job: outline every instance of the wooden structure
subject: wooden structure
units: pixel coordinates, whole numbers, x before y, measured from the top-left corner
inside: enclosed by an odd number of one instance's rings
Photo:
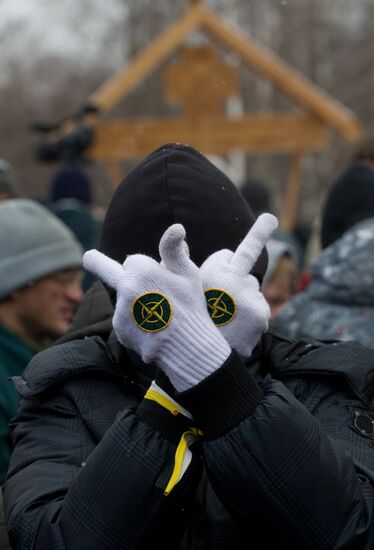
[[[278,152],[291,154],[291,169],[285,195],[281,224],[286,231],[292,229],[297,211],[303,157],[309,152],[322,149],[328,146],[328,129],[334,130],[344,139],[353,141],[361,137],[361,127],[353,113],[318,88],[274,54],[260,46],[237,29],[231,27],[199,1],[192,1],[184,16],[171,26],[116,75],[106,82],[88,98],[89,105],[97,109],[98,115],[88,115],[86,122],[94,127],[94,142],[87,152],[88,157],[104,164],[113,170],[120,161],[142,157],[161,144],[168,142],[179,142],[191,144],[206,154],[226,155],[231,150],[242,151],[248,154]],[[169,65],[165,72],[166,100],[179,102],[183,107],[183,115],[173,118],[105,120],[104,115],[114,108],[137,84],[158,67],[175,51],[182,48],[188,36],[197,30],[206,34],[231,52],[235,52],[248,67],[270,82],[297,105],[298,111],[249,114],[234,118],[227,116],[224,110],[225,101],[231,96],[240,94],[236,69],[219,59],[214,49],[208,46],[182,49],[181,62]]]

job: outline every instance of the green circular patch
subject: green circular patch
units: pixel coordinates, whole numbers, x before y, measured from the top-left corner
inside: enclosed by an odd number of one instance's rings
[[[209,314],[214,323],[219,326],[225,325],[233,319],[236,313],[236,305],[234,299],[226,292],[220,289],[207,289],[205,293],[208,309]]]
[[[133,304],[133,316],[138,327],[147,332],[156,332],[165,329],[170,323],[172,312],[171,306],[167,298],[161,294],[157,293],[146,293],[136,298]]]

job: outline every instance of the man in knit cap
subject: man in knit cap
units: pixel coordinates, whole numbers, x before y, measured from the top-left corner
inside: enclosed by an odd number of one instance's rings
[[[69,230],[54,216],[36,202],[25,199],[16,199],[0,203],[0,368],[1,375],[0,406],[0,483],[4,479],[11,451],[10,432],[8,425],[10,418],[14,416],[19,398],[12,383],[8,381],[9,377],[22,374],[23,370],[36,352],[41,350],[55,338],[62,335],[69,328],[74,312],[82,297],[79,276],[82,252],[79,244]]]
[[[260,287],[268,263],[265,245],[276,225],[274,216],[264,213],[256,220],[242,196],[229,179],[197,151],[187,146],[169,143],[153,152],[127,175],[114,194],[104,221],[100,249],[86,252],[83,264],[103,280],[114,304],[113,331],[102,337],[82,338],[53,347],[38,355],[15,382],[24,400],[13,424],[15,447],[3,492],[11,542],[15,548],[74,550],[128,550],[132,549],[195,550],[289,549],[327,550],[348,548],[366,550],[374,549],[374,491],[373,414],[368,405],[372,399],[374,351],[349,343],[331,345],[318,342],[293,342],[267,331],[270,311]]]

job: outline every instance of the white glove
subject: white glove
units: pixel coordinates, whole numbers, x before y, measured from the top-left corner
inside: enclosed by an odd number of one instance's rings
[[[117,299],[113,321],[113,326],[118,339],[124,346],[134,350],[140,355],[145,363],[154,363],[162,368],[178,391],[183,391],[198,383],[222,365],[231,352],[231,348],[210,318],[207,308],[198,267],[189,259],[185,240],[185,231],[183,225],[175,224],[165,232],[160,242],[160,253],[162,264],[147,256],[139,254],[128,256],[123,266],[96,250],[86,252],[83,259],[83,264],[86,269],[97,275],[117,292]]]
[[[260,290],[259,282],[250,272],[257,260],[263,248],[278,224],[276,218],[270,214],[261,214],[235,252],[227,250],[221,250],[209,256],[200,269],[201,278],[206,296],[210,315],[232,348],[236,349],[243,357],[249,357],[261,336],[267,329],[270,316],[270,310],[267,302]]]

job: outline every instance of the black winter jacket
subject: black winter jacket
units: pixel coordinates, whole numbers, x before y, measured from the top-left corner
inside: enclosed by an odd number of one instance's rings
[[[36,356],[16,384],[23,397],[22,406],[14,425],[15,448],[5,488],[5,504],[11,540],[16,549],[55,550],[123,550],[144,548],[210,550],[233,549],[349,549],[372,550],[374,546],[374,409],[373,397],[374,352],[354,343],[326,344],[315,342],[294,343],[272,334],[266,334],[256,358],[246,365],[233,353],[221,369],[194,388],[176,397],[193,413],[196,424],[205,432],[203,438],[191,447],[193,458],[185,473],[167,497],[163,493],[173,468],[176,447],[189,421],[179,415],[175,416],[158,404],[142,398],[154,373],[134,355],[130,355],[112,337],[106,342],[96,336],[56,346]]]

